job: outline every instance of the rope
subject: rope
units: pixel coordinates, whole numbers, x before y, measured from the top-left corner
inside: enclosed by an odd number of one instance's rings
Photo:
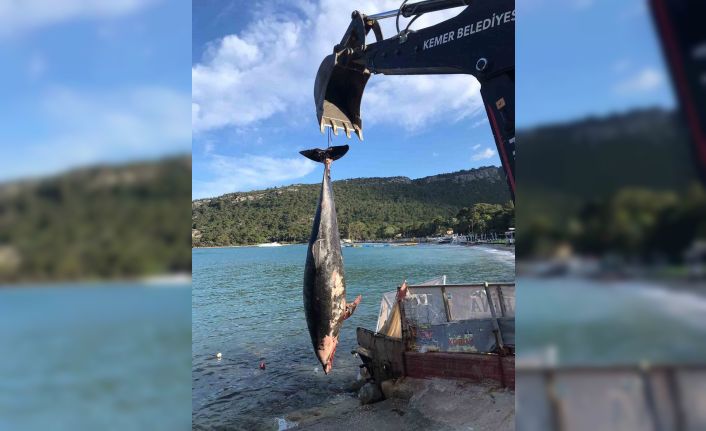
[[[399,18],[401,14],[403,8],[408,1],[409,0],[404,0],[402,4],[400,6],[397,13],[396,18],[396,26],[397,34],[399,35],[402,33],[406,33],[408,32],[410,27],[415,20],[419,18],[422,14],[416,14],[408,23],[404,31],[402,32],[400,31],[399,22]]]
[[[402,10],[409,0],[404,0],[398,9],[396,17],[396,28],[398,36],[404,33],[408,33],[411,26],[413,22],[424,14],[424,12],[420,13],[416,13],[416,7],[420,3],[415,3],[409,6],[413,7],[410,12],[411,20],[407,24],[404,31],[400,31],[399,22],[400,15],[402,14]],[[466,6],[470,4],[470,0],[459,0],[459,6]]]
[[[405,29],[405,33],[408,32],[411,25],[415,20],[421,16],[421,13],[420,15],[416,15],[410,20]]]
[[[404,0],[400,6],[397,13],[396,18],[396,27],[397,33],[399,36],[400,32],[399,23],[399,18],[402,11],[402,9],[404,6],[408,1],[409,0]]]

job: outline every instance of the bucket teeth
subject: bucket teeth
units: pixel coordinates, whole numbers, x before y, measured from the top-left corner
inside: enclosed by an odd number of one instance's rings
[[[362,128],[361,128],[356,125],[355,128],[355,132],[360,140],[361,141],[363,141],[363,135]]]
[[[323,134],[328,126],[332,129],[334,135],[338,136],[339,129],[344,131],[347,138],[351,138],[352,133],[355,133],[362,142],[363,138],[362,130],[359,126],[344,120],[342,121],[327,117],[323,117],[320,123],[320,130]]]

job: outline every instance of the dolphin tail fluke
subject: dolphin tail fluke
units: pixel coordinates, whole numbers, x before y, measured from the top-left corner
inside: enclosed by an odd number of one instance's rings
[[[349,145],[343,145],[341,146],[333,146],[323,150],[318,148],[300,151],[300,154],[316,162],[325,163],[326,159],[334,161],[337,160],[345,155],[349,149]]]
[[[355,300],[351,303],[347,304],[345,312],[343,316],[343,320],[344,320],[350,317],[354,312],[356,308],[359,304],[361,302],[362,296],[358,295]]]

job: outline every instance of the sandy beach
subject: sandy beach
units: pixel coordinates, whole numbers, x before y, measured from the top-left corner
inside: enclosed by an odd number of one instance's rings
[[[432,430],[450,431],[454,430],[475,431],[510,431],[515,429],[515,392],[489,385],[458,381],[435,379],[426,380],[405,378],[396,383],[388,398],[377,403],[364,405],[352,394],[340,395],[331,400],[330,405],[294,412],[278,420],[279,430],[295,428],[299,430],[318,431],[337,429]]]

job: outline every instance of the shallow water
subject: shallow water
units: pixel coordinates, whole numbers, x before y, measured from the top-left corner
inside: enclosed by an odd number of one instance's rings
[[[325,405],[346,392],[357,375],[359,361],[348,352],[355,348],[355,327],[375,328],[382,293],[393,290],[406,278],[410,283],[420,282],[446,273],[449,283],[493,281],[512,281],[514,277],[514,254],[508,250],[444,245],[424,245],[413,247],[343,248],[348,300],[360,294],[364,297],[355,313],[343,326],[332,374],[325,376],[313,352],[306,327],[302,303],[302,284],[306,247],[297,245],[274,248],[243,248],[199,249],[193,250],[193,420],[195,428],[228,427],[239,429],[277,429],[284,414],[301,409]],[[259,370],[260,360],[265,360],[266,370]],[[218,352],[222,352],[222,360],[215,359]]]
[[[188,284],[178,286],[147,286],[130,283],[79,284],[78,285],[3,287],[0,291],[0,342],[2,346],[0,361],[0,430],[115,430],[134,429],[169,430],[190,429],[189,405],[190,395],[189,379],[190,319],[190,290]]]
[[[703,286],[695,286],[691,291],[672,288],[663,283],[643,281],[623,281],[611,282],[566,278],[543,279],[522,277],[517,280],[516,302],[518,310],[516,322],[517,361],[562,366],[588,365],[597,366],[613,365],[706,363],[706,297]]]

